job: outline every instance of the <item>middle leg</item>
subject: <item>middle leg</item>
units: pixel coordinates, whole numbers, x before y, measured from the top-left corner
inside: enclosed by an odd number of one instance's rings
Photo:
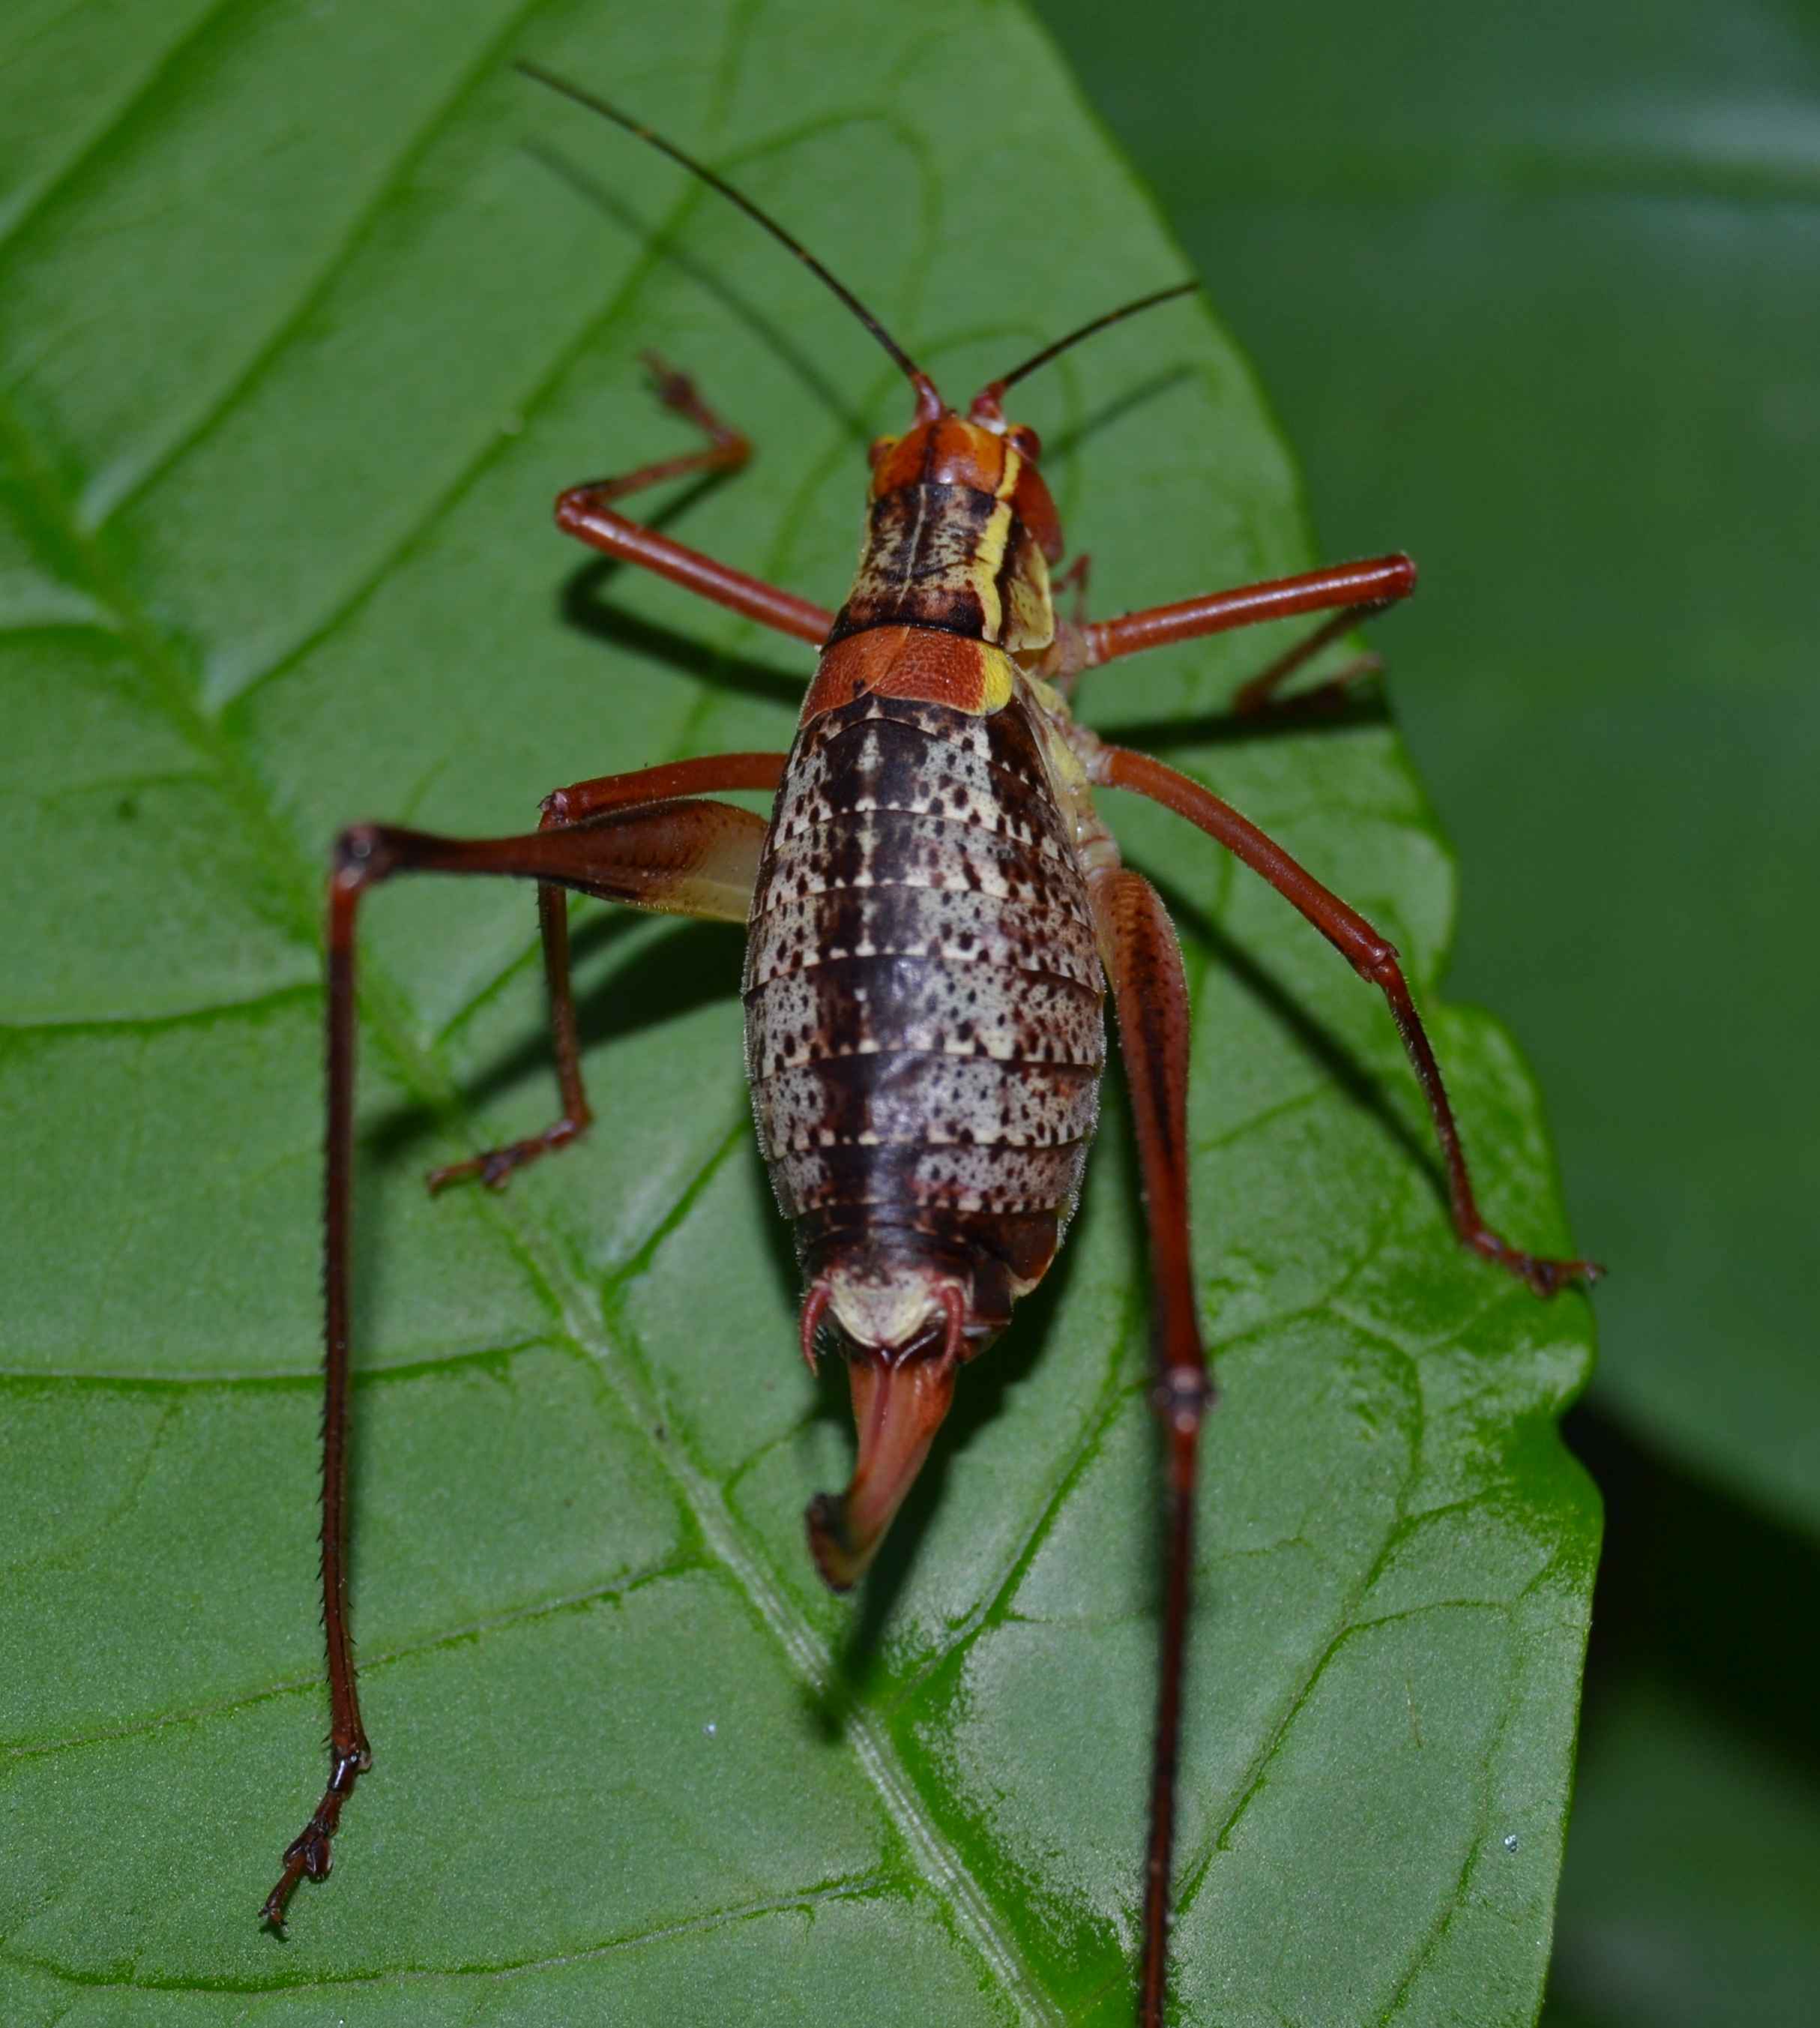
[[[691,422],[709,441],[697,451],[649,464],[628,473],[568,488],[557,499],[555,513],[558,527],[612,557],[635,564],[764,625],[819,647],[832,627],[834,615],[811,601],[720,562],[623,515],[611,504],[647,486],[681,477],[738,471],[752,455],[749,439],[723,420],[703,401],[688,378],[649,353],[645,356],[662,404]]]
[[[1459,1131],[1437,1064],[1394,947],[1363,917],[1319,882],[1263,831],[1203,786],[1153,758],[1129,749],[1096,745],[1089,774],[1095,783],[1136,790],[1189,819],[1267,879],[1345,957],[1359,975],[1382,992],[1431,1116],[1445,1166],[1451,1210],[1458,1238],[1470,1249],[1518,1275],[1538,1296],[1548,1297],[1569,1282],[1595,1282],[1604,1271],[1595,1261],[1537,1256],[1508,1243],[1489,1225],[1478,1207]]]

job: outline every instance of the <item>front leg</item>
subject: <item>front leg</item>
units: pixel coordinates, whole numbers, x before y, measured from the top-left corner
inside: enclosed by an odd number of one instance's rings
[[[647,464],[627,474],[566,489],[557,498],[555,515],[558,527],[611,557],[638,565],[770,627],[819,648],[831,630],[835,616],[812,602],[730,567],[615,512],[610,503],[645,487],[680,477],[738,470],[751,456],[750,440],[726,424],[703,402],[688,378],[647,354],[660,402],[695,424],[710,440],[703,450]]]
[[[1285,681],[1333,641],[1360,622],[1411,594],[1417,580],[1415,565],[1408,557],[1397,554],[1223,590],[1100,621],[1057,618],[1055,638],[1040,672],[1067,694],[1082,672],[1122,657],[1182,641],[1315,612],[1329,612],[1332,616],[1241,686],[1232,702],[1235,712],[1255,717],[1272,713],[1299,716],[1329,708],[1355,683],[1382,668],[1376,655],[1361,654],[1310,690],[1283,701],[1274,694]],[[1085,589],[1085,557],[1051,587],[1056,590],[1073,578]]]
[[[1149,649],[1268,621],[1315,612],[1342,612],[1344,617],[1340,630],[1410,595],[1416,583],[1416,568],[1409,557],[1396,554],[1224,590],[1088,624],[1078,630],[1086,668]],[[1268,671],[1246,689],[1269,688],[1279,679]],[[1304,643],[1289,666],[1298,665],[1312,649]],[[1314,642],[1318,646],[1330,636],[1324,628]]]

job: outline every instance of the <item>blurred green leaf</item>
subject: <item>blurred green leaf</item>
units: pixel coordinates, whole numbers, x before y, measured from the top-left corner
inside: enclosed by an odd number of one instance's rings
[[[554,784],[682,753],[786,742],[809,658],[674,591],[565,556],[546,522],[557,485],[675,448],[634,362],[653,344],[691,370],[762,446],[752,472],[686,505],[689,539],[831,601],[850,570],[867,437],[903,415],[902,385],[801,272],[667,165],[505,72],[520,51],[598,83],[708,153],[812,241],[954,390],[1180,264],[1020,13],[768,6],[674,24],[586,5],[544,20],[476,0],[439,9],[166,10],[161,36],[53,9],[9,20],[7,236],[0,250],[0,634],[9,852],[0,1108],[20,1197],[5,1234],[8,1569],[0,1980],[8,2022],[280,2020],[982,2020],[1127,2019],[1156,1634],[1140,1229],[1116,1103],[1064,1264],[967,1390],[947,1445],[857,1608],[820,1592],[801,1545],[801,1504],[849,1456],[837,1375],[813,1385],[792,1353],[793,1271],[745,1126],[731,933],[591,913],[578,931],[597,1133],[499,1197],[424,1196],[426,1162],[538,1123],[549,1104],[526,895],[438,883],[379,897],[365,930],[356,1612],[377,1764],[350,1813],[332,1886],[301,1895],[284,1945],[253,1914],[321,1777],[314,1595],[319,869],[335,826],[365,814],[473,832],[523,826]],[[1545,1966],[1596,1514],[1552,1421],[1586,1375],[1589,1324],[1578,1297],[1545,1308],[1451,1244],[1415,1105],[1384,1011],[1280,902],[1156,811],[1120,823],[1179,911],[1197,1009],[1193,1126],[1204,1308],[1227,1393],[1208,1446],[1175,1936],[1184,2019],[1530,2020]],[[1108,335],[1030,390],[1064,512],[1108,605],[1132,605],[1305,561],[1293,475],[1230,346],[1188,308]],[[1375,723],[1232,744],[1208,716],[1276,642],[1248,639],[1157,657],[1088,690],[1089,714],[1154,734],[1367,907],[1431,981],[1452,916],[1450,864],[1391,735]],[[1533,1091],[1489,1022],[1437,1007],[1434,1023],[1494,1216],[1530,1244],[1565,1243]],[[992,91],[988,122],[952,89],[960,46]]]
[[[1813,1995],[1820,1987],[1820,1943],[1812,1916],[1820,1892],[1820,1795],[1811,1777],[1792,1781],[1782,1757],[1746,1730],[1722,1724],[1688,1702],[1675,1680],[1639,1671],[1615,1692],[1587,1747],[1565,1888],[1576,1912],[1556,1963],[1546,2022],[1558,2028],[1578,2022],[1626,2024],[1627,2028],[1792,2028],[1811,2018]]]

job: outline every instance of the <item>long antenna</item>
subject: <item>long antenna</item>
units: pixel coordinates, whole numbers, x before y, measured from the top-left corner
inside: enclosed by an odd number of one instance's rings
[[[852,311],[908,378],[917,394],[919,413],[930,420],[942,413],[944,405],[932,382],[862,302],[795,238],[756,204],[708,167],[628,114],[584,89],[527,61],[519,60],[513,66],[523,75],[615,123],[670,157],[731,201],[805,264]]]
[[[1116,323],[1151,307],[1193,292],[1200,285],[1197,280],[1189,280],[1155,291],[1103,314],[1049,345],[992,384],[1001,393],[1084,339]]]

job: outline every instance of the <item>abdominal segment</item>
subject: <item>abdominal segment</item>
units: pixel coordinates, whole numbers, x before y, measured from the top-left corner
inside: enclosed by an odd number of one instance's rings
[[[989,1335],[1049,1264],[1074,1202],[1095,1122],[1104,1058],[1103,983],[1084,883],[1021,701],[986,715],[869,693],[811,718],[801,731],[775,808],[753,900],[745,983],[747,1057],[761,1149],[812,1279],[835,1267],[923,1258],[970,1289],[975,1330]]]

